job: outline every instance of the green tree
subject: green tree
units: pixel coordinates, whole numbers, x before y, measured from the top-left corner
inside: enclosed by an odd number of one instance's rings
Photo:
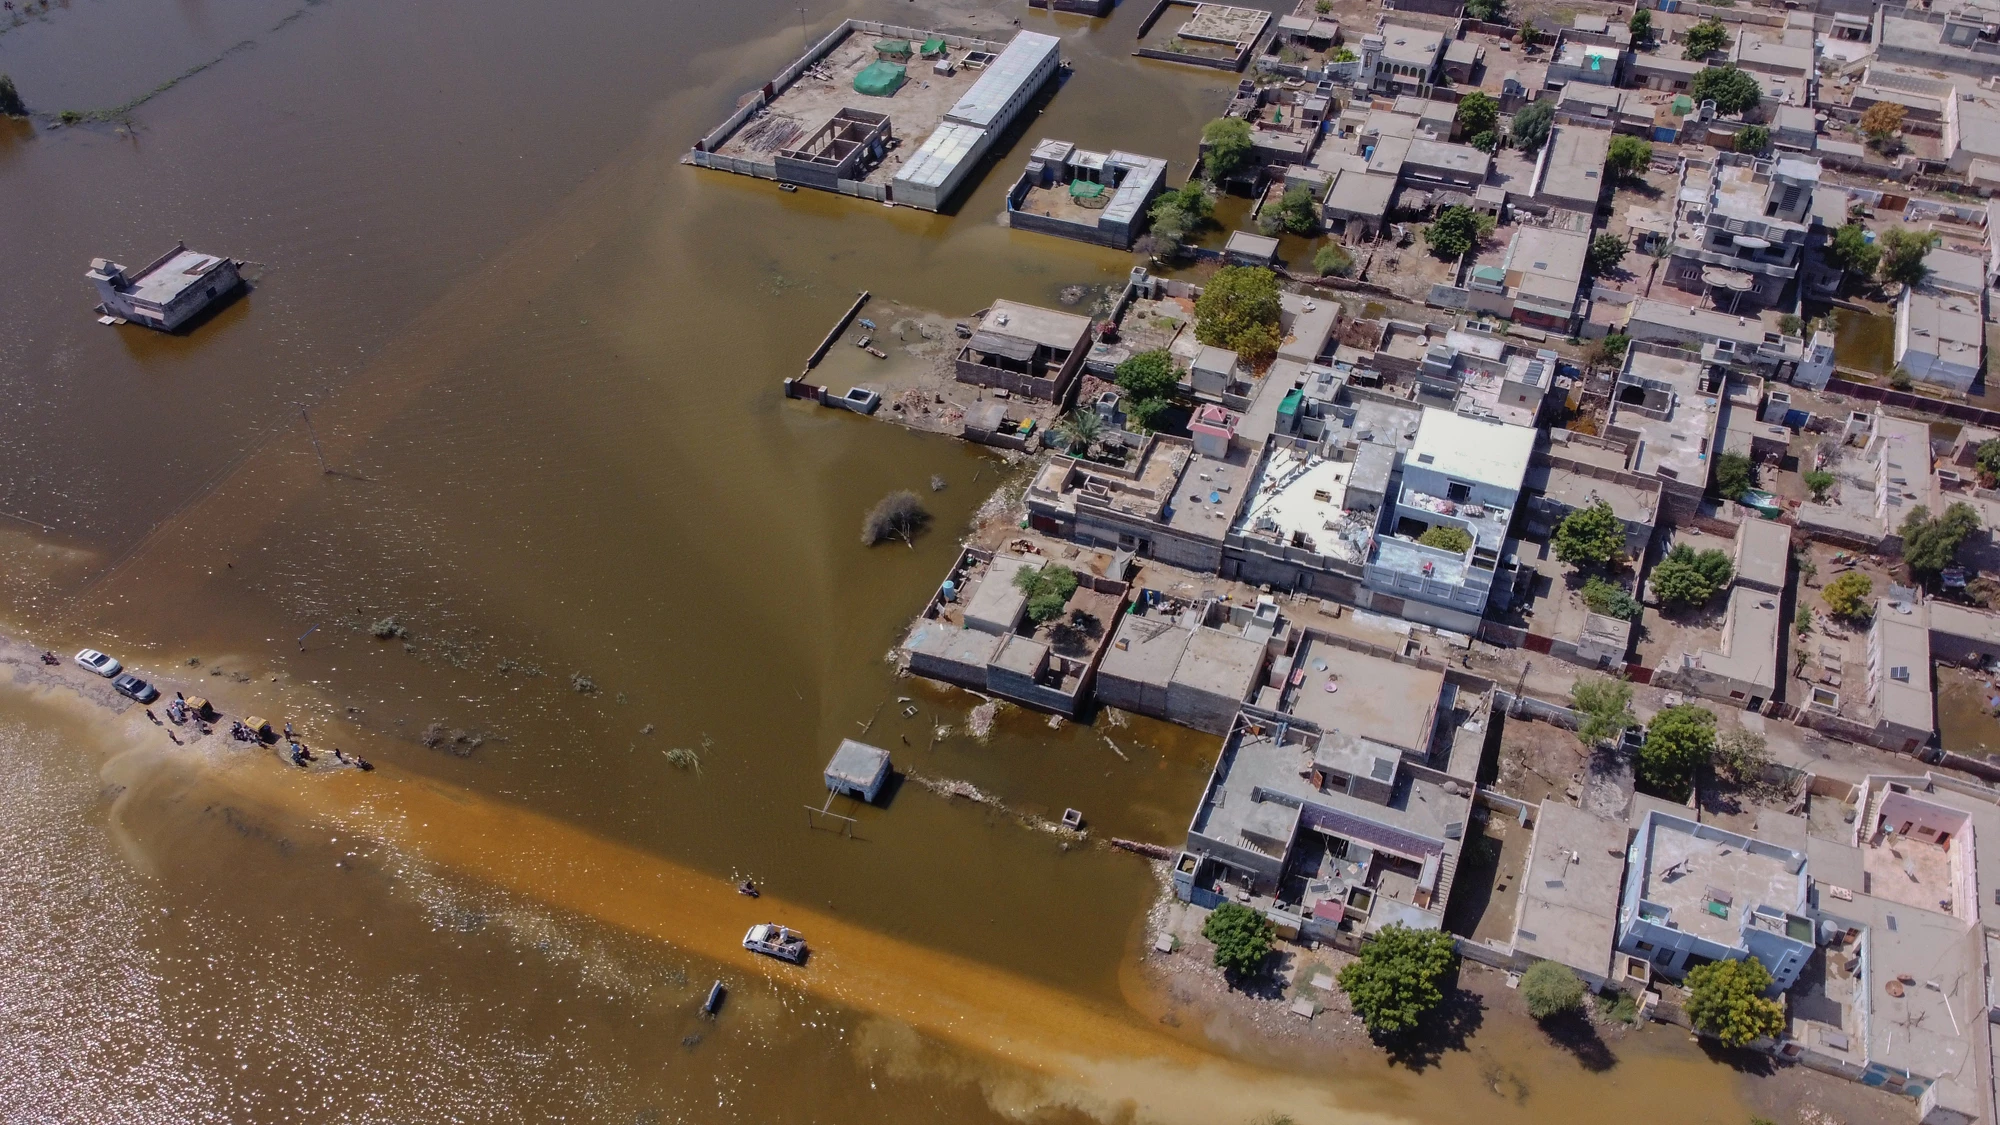
[[[1490,216],[1484,216],[1465,206],[1451,206],[1441,212],[1433,222],[1426,227],[1424,236],[1434,256],[1447,260],[1459,257],[1470,251],[1491,228],[1484,220],[1490,221]]]
[[[1212,182],[1222,182],[1249,163],[1253,154],[1254,142],[1250,125],[1240,118],[1224,117],[1209,122],[1202,130],[1202,159],[1205,175]]]
[[[1689,993],[1684,1009],[1697,1030],[1716,1036],[1727,1047],[1743,1047],[1760,1038],[1775,1037],[1784,1031],[1787,1021],[1782,1003],[1764,996],[1774,982],[1768,970],[1753,956],[1743,961],[1721,960],[1698,966],[1685,975]]]
[[[1603,566],[1622,556],[1626,543],[1626,528],[1607,501],[1599,500],[1588,506],[1572,510],[1557,526],[1554,537],[1554,552],[1562,563],[1577,567]]]
[[[1438,930],[1414,930],[1398,922],[1382,928],[1363,944],[1358,959],[1343,968],[1336,979],[1356,1015],[1360,1017],[1372,1035],[1388,1037],[1409,1032],[1444,999],[1440,983],[1455,965],[1457,957],[1451,935]]]
[[[1608,274],[1619,266],[1629,251],[1627,243],[1619,236],[1607,232],[1599,234],[1591,241],[1587,254],[1587,263],[1594,274],[1603,275]]]
[[[1892,101],[1882,101],[1869,106],[1862,114],[1858,124],[1862,132],[1869,138],[1870,142],[1879,146],[1890,140],[1900,131],[1905,114],[1905,106]]]
[[[1079,584],[1076,574],[1069,568],[1060,564],[1050,563],[1036,569],[1022,568],[1015,573],[1013,583],[1027,598],[1026,612],[1031,621],[1038,625],[1046,623],[1059,617]]]
[[[1493,130],[1489,130],[1471,135],[1467,140],[1466,144],[1490,155],[1496,151],[1500,143],[1500,138]]]
[[[1352,255],[1341,243],[1329,242],[1320,247],[1314,254],[1314,268],[1322,276],[1334,275],[1347,277],[1351,272],[1354,264]]]
[[[1606,166],[1615,177],[1629,177],[1642,172],[1650,166],[1653,151],[1651,143],[1638,137],[1621,134],[1613,137],[1609,144]]]
[[[1623,356],[1630,344],[1630,337],[1623,333],[1610,333],[1602,340],[1603,353],[1609,358],[1615,360]]]
[[[1524,151],[1537,151],[1548,137],[1554,114],[1554,103],[1550,101],[1537,101],[1514,113],[1510,127],[1510,140],[1515,147]]]
[[[1236,351],[1241,358],[1253,363],[1274,355],[1278,346],[1281,311],[1276,274],[1262,267],[1224,267],[1209,280],[1196,303],[1196,337],[1199,342]]]
[[[1770,149],[1770,134],[1767,127],[1760,125],[1748,125],[1737,131],[1732,141],[1732,147],[1735,152],[1754,155],[1759,155]]]
[[[1444,524],[1430,526],[1416,540],[1421,544],[1454,553],[1461,554],[1470,549],[1473,541],[1471,535],[1460,528]]]
[[[1115,373],[1116,383],[1132,397],[1147,399],[1166,399],[1174,394],[1179,381],[1179,371],[1169,352],[1162,348],[1139,353],[1118,364]]]
[[[1661,710],[1649,725],[1638,755],[1637,772],[1640,781],[1654,791],[1678,800],[1686,797],[1699,770],[1713,759],[1716,747],[1715,716],[1710,710],[1691,704],[1678,704]]]
[[[1581,592],[1586,605],[1594,612],[1629,621],[1638,619],[1642,611],[1641,604],[1620,586],[1597,575],[1591,575],[1586,580]]]
[[[27,115],[28,111],[11,77],[5,74],[0,74],[0,116],[22,117]]]
[[[1286,189],[1277,206],[1277,213],[1283,228],[1291,233],[1303,235],[1312,232],[1317,226],[1319,217],[1314,194],[1311,188],[1303,184],[1296,184]]]
[[[1932,247],[1934,238],[1930,232],[1902,226],[1892,226],[1885,229],[1880,236],[1882,251],[1880,274],[1883,280],[1913,286],[1923,281],[1928,272],[1923,260]]]
[[[1176,257],[1182,250],[1189,235],[1206,223],[1213,210],[1213,202],[1199,181],[1191,181],[1180,188],[1165,192],[1153,204],[1149,210],[1156,257],[1164,261]]]
[[[1065,414],[1051,429],[1052,434],[1061,444],[1065,451],[1075,455],[1086,453],[1102,432],[1102,419],[1095,409],[1078,407]]]
[[[1468,137],[1493,131],[1499,116],[1498,102],[1489,95],[1477,90],[1466,95],[1458,104],[1455,119],[1462,136]]]
[[[1708,67],[1697,73],[1690,86],[1690,94],[1696,101],[1713,100],[1718,111],[1725,114],[1742,113],[1756,106],[1761,98],[1762,88],[1751,74],[1732,65]]]
[[[1652,34],[1652,23],[1650,11],[1645,9],[1636,9],[1628,22],[1628,29],[1635,44],[1642,44],[1651,40]]]
[[[1128,427],[1142,431],[1154,431],[1160,428],[1158,422],[1161,415],[1166,411],[1170,404],[1167,399],[1139,399],[1128,397],[1121,405],[1126,414]]]
[[[1872,581],[1859,571],[1850,571],[1835,578],[1824,588],[1822,596],[1830,612],[1851,619],[1864,619],[1872,613]]]
[[[1203,924],[1202,935],[1215,945],[1214,964],[1232,978],[1252,976],[1259,971],[1272,947],[1274,925],[1259,912],[1237,903],[1225,902],[1215,908]]]
[[[1725,25],[1719,19],[1711,18],[1702,21],[1690,28],[1684,38],[1684,58],[1690,60],[1701,60],[1716,52],[1728,50],[1732,39]]]
[[[1465,9],[1467,15],[1473,19],[1485,22],[1499,22],[1505,11],[1505,0],[1468,0]]]
[[[1920,505],[1911,511],[1901,527],[1904,560],[1914,574],[1928,580],[1954,563],[1959,547],[1969,535],[1980,527],[1980,519],[1976,511],[1967,503],[1957,502],[1948,506],[1941,516],[1932,517],[1927,508]]]
[[[2000,475],[2000,439],[1992,439],[1981,443],[1975,451],[1976,464],[1981,473],[1991,475]]]
[[[1834,474],[1821,470],[1808,470],[1802,474],[1802,480],[1815,502],[1823,502],[1837,481]]]
[[[1586,992],[1584,982],[1570,968],[1556,961],[1542,960],[1530,967],[1523,975],[1519,983],[1519,990],[1533,1019],[1542,1020],[1581,1010]]]
[[[1572,685],[1570,694],[1571,708],[1578,716],[1577,737],[1587,746],[1595,746],[1616,738],[1638,721],[1630,709],[1633,686],[1625,680],[1586,676],[1577,679]]]
[[[1826,245],[1825,255],[1828,261],[1847,273],[1867,278],[1874,274],[1881,256],[1880,248],[1870,242],[1866,228],[1858,223],[1849,223],[1838,228]]]
[[[1670,607],[1694,608],[1704,605],[1721,589],[1727,585],[1733,575],[1733,568],[1727,553],[1717,548],[1698,552],[1686,543],[1676,545],[1653,570],[1652,587],[1662,603]]]
[[[1755,464],[1748,455],[1733,451],[1724,451],[1715,457],[1715,488],[1717,495],[1727,500],[1736,500],[1755,486]]]
[[[1530,18],[1524,18],[1517,29],[1516,38],[1525,46],[1532,47],[1541,40],[1541,34]]]

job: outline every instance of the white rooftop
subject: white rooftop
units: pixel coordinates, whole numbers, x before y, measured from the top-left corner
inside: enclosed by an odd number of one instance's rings
[[[1518,490],[1527,472],[1536,436],[1534,429],[1468,417],[1429,406],[1423,410],[1416,438],[1404,461],[1461,479]]]
[[[947,119],[985,129],[1005,122],[998,121],[1003,110],[1024,85],[1031,81],[1047,56],[1059,53],[1060,41],[1058,37],[1031,31],[1023,31],[1018,33],[994,61],[988,64],[981,76],[946,115]]]

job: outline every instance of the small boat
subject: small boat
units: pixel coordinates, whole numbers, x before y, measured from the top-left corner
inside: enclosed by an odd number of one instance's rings
[[[743,940],[743,948],[796,964],[802,964],[807,954],[807,943],[801,935],[780,925],[765,923],[751,927]]]
[[[721,980],[716,980],[709,991],[702,1007],[703,1012],[710,1015],[715,1015],[719,1010],[727,991]]]
[[[866,347],[863,349],[876,358],[885,360],[889,357],[885,351],[872,347]]]
[[[872,335],[864,334],[856,339],[855,344],[858,348],[867,349],[872,341]]]
[[[862,327],[872,331],[876,330],[878,326],[875,322],[868,318],[857,318],[857,324]]]
[[[738,884],[737,889],[740,894],[754,898],[759,897],[760,892],[752,880],[746,879]]]
[[[787,183],[779,183],[779,190],[787,192],[796,192],[798,189],[795,184]]]

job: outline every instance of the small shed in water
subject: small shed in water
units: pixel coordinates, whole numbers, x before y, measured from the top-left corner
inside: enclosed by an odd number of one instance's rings
[[[888,779],[891,769],[890,752],[850,739],[844,739],[829,762],[824,773],[825,783],[831,791],[855,796],[866,802],[873,803]]]

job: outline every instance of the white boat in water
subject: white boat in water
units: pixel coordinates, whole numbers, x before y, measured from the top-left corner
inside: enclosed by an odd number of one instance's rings
[[[753,926],[746,934],[742,944],[746,949],[797,964],[802,964],[807,954],[807,943],[801,935],[780,925],[766,923]]]

